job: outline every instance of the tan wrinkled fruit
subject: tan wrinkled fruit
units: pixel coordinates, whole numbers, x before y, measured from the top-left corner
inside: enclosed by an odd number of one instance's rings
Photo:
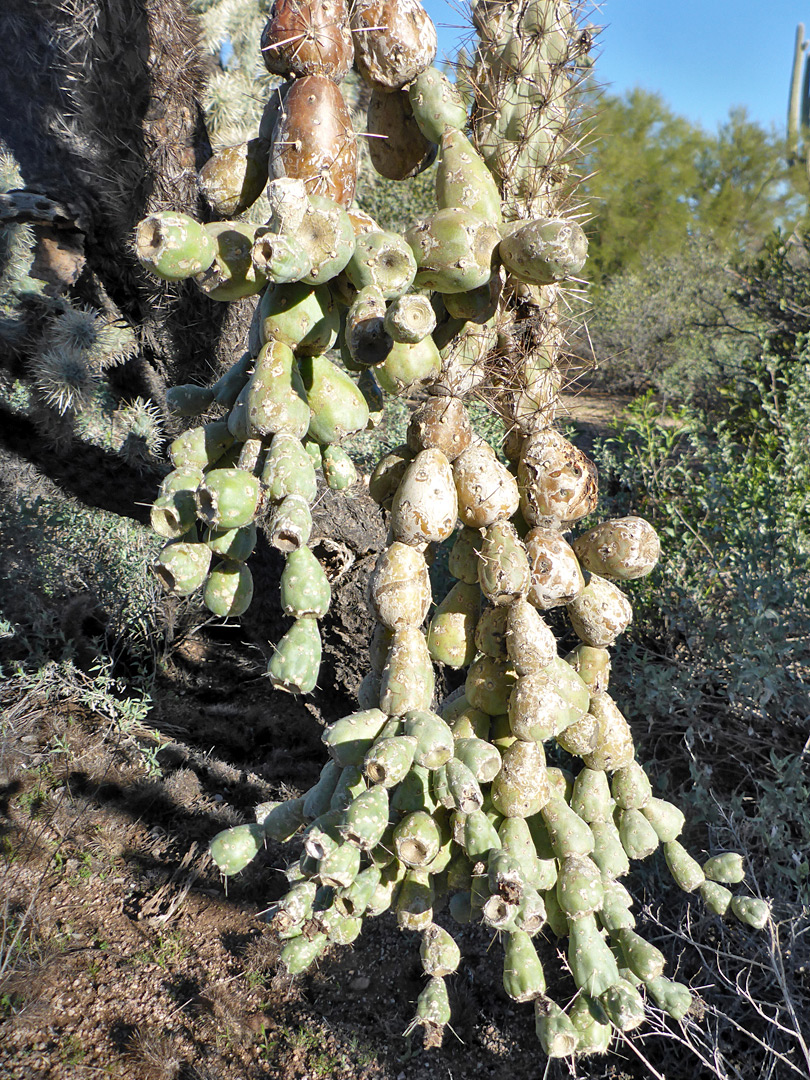
[[[440,450],[451,464],[469,447],[472,436],[472,430],[467,412],[460,398],[445,396],[431,396],[412,415],[407,434],[408,444],[414,451],[432,448]]]
[[[572,549],[559,532],[545,528],[534,528],[527,533],[524,539],[531,572],[531,580],[528,601],[540,610],[546,610],[569,603],[581,592],[585,584],[584,577],[578,561]]]
[[[649,574],[655,566],[660,556],[660,543],[657,534],[652,526],[641,517],[630,516],[603,522],[578,537],[572,542],[572,546],[582,566],[589,571],[604,577],[622,580],[633,580]]]
[[[594,510],[597,502],[598,488],[596,468],[586,455],[553,429],[546,429],[527,438],[522,446],[518,470],[518,482],[521,493],[521,509],[527,524],[535,526],[573,523]]]
[[[395,631],[380,679],[380,709],[391,716],[400,716],[407,712],[429,710],[433,695],[435,676],[425,637],[418,627],[406,626]]]
[[[397,90],[405,86],[432,63],[437,51],[437,36],[435,27],[419,0],[357,0],[353,8],[351,22],[357,69],[367,83],[385,90]]]
[[[459,515],[464,524],[472,528],[484,528],[500,520],[511,517],[516,511],[521,500],[516,480],[487,444],[472,445],[458,456],[453,463],[453,474],[458,495]]]
[[[589,713],[596,720],[596,735],[593,749],[582,756],[584,764],[591,769],[612,772],[630,763],[634,758],[635,752],[632,733],[627,721],[611,697],[606,693],[592,694]]]
[[[550,798],[550,787],[545,766],[545,755],[542,745],[537,743],[516,741],[504,751],[501,770],[491,783],[491,796],[494,808],[506,818],[515,817],[526,818],[538,813]]]
[[[406,470],[394,497],[391,509],[391,528],[396,539],[407,544],[416,545],[433,542],[440,542],[448,538],[454,530],[458,514],[457,496],[450,465],[445,455],[438,449],[429,449],[420,452]]]
[[[593,573],[587,585],[566,607],[572,625],[577,635],[584,643],[593,647],[605,647],[613,644],[621,634],[625,631],[632,621],[632,607],[626,596],[611,582]]]
[[[380,555],[369,581],[369,598],[371,609],[379,621],[391,629],[407,626],[420,626],[426,617],[431,603],[431,590],[428,568],[423,555],[415,547],[396,541]]]

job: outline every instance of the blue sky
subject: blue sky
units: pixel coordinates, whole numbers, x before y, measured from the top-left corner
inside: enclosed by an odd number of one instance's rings
[[[607,27],[601,36],[596,75],[617,94],[637,85],[660,93],[674,111],[711,130],[727,118],[730,107],[745,105],[751,117],[768,129],[772,124],[784,129],[796,24],[803,20],[810,36],[810,0],[679,0],[674,4],[651,0],[605,0],[591,20]],[[460,41],[469,36],[464,4],[457,0],[422,0],[440,32],[440,54],[453,55]]]

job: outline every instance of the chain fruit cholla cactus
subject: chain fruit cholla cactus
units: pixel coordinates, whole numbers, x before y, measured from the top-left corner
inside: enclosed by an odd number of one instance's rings
[[[633,618],[622,584],[651,572],[660,553],[652,526],[635,516],[601,523],[565,538],[597,505],[597,469],[554,426],[563,339],[562,296],[584,264],[588,243],[569,206],[576,132],[572,96],[589,42],[565,0],[480,0],[473,13],[480,41],[469,76],[476,95],[471,118],[456,88],[433,66],[436,36],[419,0],[358,0],[350,14],[339,0],[275,1],[262,41],[270,69],[288,79],[269,102],[263,121],[271,218],[259,229],[231,220],[203,226],[176,213],[153,216],[140,225],[136,242],[142,260],[165,278],[190,276],[215,299],[261,293],[248,350],[213,387],[176,387],[169,398],[176,412],[193,416],[218,405],[223,417],[187,431],[170,448],[174,465],[153,507],[153,524],[168,540],[156,567],[167,586],[183,596],[201,587],[215,615],[239,614],[251,601],[250,557],[260,516],[287,561],[281,581],[282,607],[294,620],[268,665],[274,685],[299,694],[314,689],[320,657],[318,623],[330,601],[329,583],[307,543],[318,467],[336,490],[351,484],[354,470],[340,442],[366,426],[382,394],[424,391],[403,445],[381,459],[370,480],[370,493],[390,514],[390,538],[369,580],[369,603],[376,622],[357,710],[324,730],[329,758],[316,785],[298,799],[259,806],[256,822],[227,830],[212,840],[212,856],[225,875],[243,870],[268,836],[282,843],[301,833],[302,849],[272,918],[288,973],[302,973],[333,943],[351,943],[367,918],[393,909],[399,927],[418,933],[426,983],[413,1021],[436,1043],[450,1017],[446,979],[462,961],[458,944],[436,917],[445,907],[456,924],[482,920],[503,943],[503,987],[516,1002],[534,1002],[538,1038],[548,1056],[604,1052],[614,1033],[638,1027],[650,1001],[677,1020],[691,1007],[690,990],[664,975],[665,957],[636,931],[631,896],[620,880],[660,846],[677,885],[700,893],[710,909],[761,928],[770,914],[764,902],[728,890],[744,878],[741,856],[728,852],[699,865],[678,840],[685,818],[673,804],[654,796],[627,721],[609,693],[610,648]],[[435,213],[400,237],[388,234],[352,205],[357,144],[338,87],[353,53],[358,68],[373,90],[370,111],[418,130],[417,151],[396,137],[374,151],[381,172],[406,178],[439,151]],[[533,938],[545,927],[564,940],[577,996],[567,1011],[551,999]],[[507,467],[473,431],[464,401],[473,393],[489,401],[505,421]],[[426,555],[430,546],[452,541],[448,566],[456,582],[434,610]],[[217,192],[244,192],[249,171],[244,156],[224,157],[216,186]],[[544,614],[564,610],[580,643],[563,657]],[[434,663],[467,672],[464,686],[436,705]],[[567,767],[546,765],[552,747]],[[339,346],[343,368],[325,355]]]

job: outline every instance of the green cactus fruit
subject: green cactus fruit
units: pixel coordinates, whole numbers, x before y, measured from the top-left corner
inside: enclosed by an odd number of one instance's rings
[[[240,872],[249,864],[264,845],[265,833],[264,827],[256,823],[250,823],[225,830],[217,834],[210,843],[209,849],[214,862],[223,875],[230,876]]]
[[[252,436],[265,436],[283,432],[298,438],[304,435],[310,422],[310,411],[305,390],[291,348],[280,342],[269,342],[259,351],[253,375],[238,399],[231,416],[238,416],[239,405],[244,404],[246,428]]]
[[[426,870],[408,869],[403,878],[395,901],[397,925],[402,929],[422,931],[433,922],[433,905],[435,896],[430,874]]]
[[[149,216],[139,223],[135,237],[135,252],[142,265],[155,275],[165,280],[174,281],[191,277],[208,269],[214,261],[216,253],[216,244],[214,238],[203,226],[187,215],[170,211],[164,211]]]
[[[265,275],[254,265],[251,256],[256,226],[246,222],[230,221],[221,221],[205,224],[204,229],[212,237],[215,247],[214,260],[207,269],[195,275],[194,279],[199,288],[210,298],[222,302],[234,301],[259,293],[267,283]]]
[[[576,1057],[607,1053],[613,1034],[612,1026],[604,1020],[604,1013],[596,1003],[585,994],[580,994],[570,1006],[569,1016],[577,1035]]]
[[[574,922],[582,916],[591,915],[601,907],[604,892],[601,874],[597,865],[589,856],[567,855],[561,859],[557,884],[557,897],[560,907]]]
[[[448,725],[438,714],[428,711],[411,711],[404,715],[404,734],[417,740],[414,758],[416,764],[429,770],[435,769],[447,763],[454,754],[454,741],[453,734]]]
[[[652,796],[651,783],[644,770],[635,760],[614,771],[611,782],[611,791],[617,806],[622,809],[642,809],[649,801]]]
[[[366,233],[357,238],[353,254],[346,267],[346,275],[357,290],[370,286],[380,291],[386,300],[396,299],[406,294],[414,279],[417,267],[411,248],[401,236],[391,232],[380,231]]]
[[[235,441],[228,430],[227,421],[214,421],[214,422],[188,430],[172,442],[169,448],[169,456],[176,469],[191,467],[192,468],[204,469],[215,463]]]
[[[563,938],[567,937],[569,932],[569,919],[560,907],[557,897],[556,885],[543,892],[543,896],[546,912],[547,924],[556,937]]]
[[[353,486],[357,481],[358,477],[356,469],[350,457],[342,447],[333,444],[325,447],[323,453],[323,468],[324,478],[329,488],[333,490],[345,490]]]
[[[397,814],[403,815],[415,811],[424,811],[428,813],[433,813],[438,805],[432,794],[431,770],[414,763],[411,768],[392,794],[391,803],[392,810]]]
[[[436,174],[436,202],[440,211],[446,208],[464,207],[472,211],[484,220],[496,224],[502,222],[500,193],[488,168],[469,140],[461,130],[450,129],[444,134],[441,141],[441,155]]]
[[[516,930],[521,930],[534,937],[546,925],[547,915],[544,901],[539,891],[532,886],[527,886],[519,904],[514,926]]]
[[[441,978],[456,971],[460,962],[461,956],[460,949],[450,934],[443,928],[433,922],[423,930],[420,946],[420,956],[424,972],[429,976]]]
[[[275,904],[272,919],[272,924],[275,929],[282,932],[295,927],[299,927],[311,916],[317,889],[316,883],[309,881],[302,881],[295,885]]]
[[[396,629],[381,676],[380,707],[391,716],[400,716],[408,712],[430,710],[434,691],[435,677],[424,633],[417,627],[405,626]]]
[[[672,876],[676,883],[683,891],[692,892],[699,888],[705,880],[705,875],[700,865],[676,839],[663,844],[666,862]]]
[[[558,283],[578,274],[585,264],[588,248],[587,238],[581,226],[572,220],[539,218],[522,224],[499,242],[499,255],[506,269],[518,280],[534,285],[550,285]]]
[[[612,820],[590,821],[590,826],[594,839],[594,849],[592,853],[592,858],[599,868],[603,878],[617,878],[629,874],[629,861],[621,841],[620,833]]]
[[[499,521],[486,528],[480,550],[479,573],[479,584],[484,595],[495,606],[506,605],[523,596],[528,591],[530,580],[530,569],[525,547],[520,540],[514,527],[509,521]]]
[[[475,633],[480,607],[480,590],[478,586],[459,581],[453,587],[436,610],[431,620],[427,637],[428,649],[433,661],[454,668],[467,667],[475,657]]]
[[[458,532],[449,553],[448,566],[449,573],[455,578],[469,584],[478,584],[479,553],[482,540],[481,532],[477,529],[463,527]]]
[[[302,618],[296,620],[282,638],[268,664],[268,676],[275,687],[295,694],[304,694],[312,692],[315,687],[320,666],[322,647],[317,622],[314,618]]]
[[[508,663],[484,655],[478,657],[470,667],[465,684],[465,694],[470,705],[492,716],[497,716],[507,712],[509,699],[516,681],[515,673]]]
[[[414,252],[418,268],[415,280],[416,287],[433,289],[441,293],[465,292],[482,285],[489,280],[493,255],[500,239],[497,228],[466,207],[455,206],[438,210],[433,216],[410,228],[404,236]]]
[[[309,279],[313,269],[312,254],[299,243],[296,237],[276,233],[270,229],[263,227],[256,230],[251,256],[255,267],[272,284],[287,284]]]
[[[365,914],[374,893],[381,881],[381,871],[378,867],[371,865],[358,873],[350,885],[338,889],[335,895],[334,906],[343,915],[352,918],[360,918]]]
[[[489,734],[490,722],[489,715],[471,706],[461,686],[443,702],[439,710],[440,714],[446,721],[453,732],[455,738],[470,737],[487,738]]]
[[[452,318],[472,322],[480,325],[489,323],[497,313],[503,289],[504,279],[500,270],[493,270],[488,281],[474,290],[464,293],[448,293],[443,296],[446,310]]]
[[[331,800],[343,770],[334,760],[330,759],[323,767],[315,785],[307,791],[304,797],[304,813],[307,818],[314,820],[327,812],[330,808]]]
[[[631,730],[625,718],[607,693],[594,693],[591,697],[589,714],[595,722],[595,740],[586,753],[582,755],[584,764],[591,769],[601,769],[610,772],[627,764],[634,758],[635,751]]]
[[[203,413],[211,406],[214,396],[211,388],[190,384],[185,384],[172,387],[167,390],[166,399],[167,408],[176,416],[185,417],[197,416]]]
[[[440,1037],[443,1029],[450,1021],[451,1013],[448,992],[443,978],[434,975],[418,996],[416,1014],[413,1024],[425,1027],[430,1034],[428,1040],[434,1046]]]
[[[267,837],[280,843],[287,842],[297,831],[304,822],[305,818],[303,807],[304,797],[277,803],[263,804],[256,812],[257,820],[263,827]]]
[[[212,554],[205,544],[180,541],[173,541],[163,547],[152,566],[155,575],[164,587],[175,595],[182,596],[190,595],[206,581]]]
[[[556,640],[552,631],[543,620],[533,605],[523,598],[518,598],[511,603],[506,610],[505,642],[508,655],[516,672],[520,676],[530,675],[549,666],[556,657]]]
[[[745,876],[743,858],[739,853],[728,852],[708,859],[703,866],[703,870],[707,878],[713,881],[725,884],[737,884],[743,881]]]
[[[593,998],[597,998],[620,980],[619,968],[609,946],[601,935],[593,914],[586,913],[570,920],[570,930],[568,954],[569,965],[576,985],[582,992]]]
[[[591,695],[574,670],[556,655],[549,665],[519,678],[510,698],[508,710],[511,729],[516,738],[541,742],[558,735],[584,716],[589,708]]]
[[[625,631],[632,621],[632,608],[628,599],[613,583],[592,573],[586,587],[567,605],[568,615],[575,633],[585,644],[595,647],[604,647],[614,644],[618,637]]]
[[[549,798],[549,787],[545,764],[545,756],[541,744],[517,741],[505,750],[500,771],[492,782],[491,795],[494,807],[505,817],[519,817],[528,818],[537,813],[545,806]]]
[[[637,808],[619,811],[617,823],[622,844],[629,858],[641,860],[646,858],[656,850],[659,844],[659,839],[657,833],[644,815]]]
[[[317,919],[318,924],[324,928],[330,943],[341,945],[348,945],[355,941],[362,930],[362,919],[345,915],[336,907],[334,906]]]
[[[546,769],[550,788],[550,797],[562,799],[569,804],[573,793],[574,775],[567,770],[562,769],[555,766],[551,766]]]
[[[326,852],[318,862],[317,875],[323,885],[335,888],[347,888],[355,879],[359,871],[361,855],[359,847],[347,842],[338,845],[330,851]]]
[[[614,879],[608,877],[604,879],[604,893],[601,907],[599,913],[599,919],[605,929],[612,934],[623,928],[632,929],[635,925],[635,919],[631,911],[632,899],[624,888]]]
[[[229,529],[242,527],[251,524],[256,514],[260,495],[260,487],[258,479],[247,471],[236,468],[221,468],[208,471],[196,492],[197,516],[211,528]]]
[[[487,741],[473,737],[457,739],[455,743],[455,756],[469,768],[480,784],[488,783],[494,779],[501,770],[502,762],[501,756],[497,749]]]
[[[288,554],[280,585],[280,598],[283,611],[297,619],[307,616],[322,618],[328,610],[331,597],[331,588],[322,566],[311,550],[305,545]]]
[[[528,884],[537,887],[537,881],[538,861],[536,851],[526,819],[519,817],[505,817],[499,826],[497,831],[503,850],[516,860],[520,868],[523,878]]]
[[[483,796],[479,783],[469,768],[456,758],[452,758],[443,768],[450,797],[452,801],[451,805],[462,812],[469,814],[476,810],[480,810],[483,804]]]
[[[492,896],[498,895],[508,903],[514,905],[519,905],[528,886],[522,862],[504,848],[490,851],[487,863],[487,872],[488,890]],[[500,840],[500,828],[498,834]]]
[[[268,499],[273,502],[279,502],[291,494],[298,495],[311,505],[317,496],[317,481],[312,460],[299,439],[292,435],[281,432],[274,436],[264,462],[261,478]]]
[[[209,529],[205,537],[205,543],[213,553],[236,562],[244,562],[252,553],[255,547],[257,539],[257,530],[254,523],[234,529],[225,529],[217,528]]]
[[[370,709],[348,715],[334,722],[325,729],[322,739],[331,757],[341,766],[361,766],[367,752],[388,720],[386,714],[379,709]]]
[[[617,983],[606,990],[598,999],[612,1025],[620,1031],[625,1033],[635,1029],[643,1023],[645,1016],[644,1002],[636,988],[625,979],[620,979]]]
[[[540,996],[535,999],[535,1028],[537,1037],[545,1054],[550,1058],[572,1057],[577,1047],[577,1032],[569,1018],[556,1003],[546,996]]]
[[[665,956],[655,947],[630,928],[617,929],[613,936],[618,943],[625,958],[627,967],[640,979],[645,982],[655,979],[662,975],[666,964]]]
[[[254,357],[251,351],[247,351],[210,387],[215,403],[226,409],[232,408],[239,394],[247,382],[254,366]]]
[[[295,350],[298,355],[312,354],[318,355],[332,346],[336,340],[340,322],[339,311],[328,290],[323,286],[316,287],[307,283],[300,282],[290,284],[270,285],[262,295],[257,310],[261,345],[277,340]]]
[[[399,396],[412,394],[433,382],[438,376],[441,370],[442,362],[439,351],[432,337],[428,335],[417,343],[411,344],[394,341],[382,364],[374,369],[381,388],[388,393]]]
[[[307,401],[311,411],[309,435],[323,445],[339,442],[347,436],[365,428],[369,418],[368,406],[356,383],[345,373],[323,356],[302,357],[300,364],[300,370]]]
[[[731,910],[739,921],[757,930],[764,929],[771,917],[771,912],[769,904],[760,898],[748,896],[733,896],[731,902]]]
[[[424,811],[415,811],[408,814],[395,826],[393,834],[394,849],[399,860],[409,867],[414,868],[426,867],[434,860],[442,846],[442,839],[439,826],[431,815]]]
[[[301,223],[295,235],[295,240],[306,252],[312,267],[307,276],[308,283],[312,285],[322,285],[336,277],[347,265],[353,254],[356,240],[351,219],[344,209],[331,199],[322,195],[310,195]]]
[[[364,851],[369,851],[379,844],[388,826],[389,812],[389,801],[387,789],[381,785],[376,785],[359,794],[346,809],[339,830],[345,841]]]
[[[235,617],[244,613],[250,605],[253,597],[253,579],[250,569],[243,563],[227,559],[217,564],[211,571],[206,581],[203,597],[204,605],[217,617]]]
[[[467,106],[457,87],[440,70],[431,66],[422,71],[409,85],[408,91],[414,118],[422,134],[433,143],[440,143],[445,132],[449,130],[461,130],[467,126]]]
[[[273,510],[268,523],[267,536],[271,545],[286,554],[290,553],[306,545],[312,531],[312,517],[310,507],[306,499],[298,495],[292,494],[285,497]]]
[[[389,864],[382,868],[380,883],[373,892],[366,910],[366,916],[371,917],[381,914],[385,911],[389,910],[396,901],[406,869],[398,860],[392,859]]]
[[[596,468],[587,456],[552,428],[546,428],[526,438],[521,447],[517,479],[521,494],[521,510],[526,521],[530,526],[547,528],[571,524],[594,510],[598,496],[598,484]]]
[[[724,886],[712,880],[707,879],[699,887],[704,904],[712,913],[722,917],[726,915],[730,907],[732,899],[732,893]]]
[[[547,830],[550,844],[554,854],[559,860],[569,855],[585,856],[590,854],[594,846],[593,835],[589,827],[570,807],[563,798],[555,797],[548,800],[540,811]]]
[[[487,607],[482,611],[475,630],[475,644],[479,651],[492,658],[504,661],[508,656],[506,645],[506,624],[508,612],[512,607]]]
[[[369,481],[369,494],[379,505],[386,509],[390,509],[397,489],[406,469],[415,456],[413,452],[406,446],[402,445],[382,457],[378,462],[373,471]]]
[[[426,543],[443,541],[452,534],[457,518],[457,498],[450,465],[443,453],[436,449],[428,449],[420,452],[407,467],[393,500],[391,511],[391,528],[396,540],[414,546]]]
[[[249,208],[259,197],[267,184],[269,145],[265,139],[255,138],[239,144],[218,149],[199,170],[199,183],[206,200],[218,216],[226,218],[236,217]]]
[[[324,951],[329,939],[325,933],[317,933],[311,936],[300,935],[287,942],[282,950],[279,958],[280,962],[289,975],[296,975],[306,971]]]
[[[603,577],[624,580],[634,580],[650,573],[660,557],[660,543],[654,528],[643,519],[633,516],[606,521],[592,528],[572,541],[572,546],[582,566],[587,570]]]
[[[348,766],[343,768],[331,798],[329,809],[334,810],[345,810],[354,800],[357,796],[368,790],[361,768],[357,766]]]
[[[516,481],[507,468],[498,460],[490,447],[485,444],[469,446],[453,462],[453,474],[458,496],[459,517],[466,526],[476,530],[490,526],[512,516],[518,508],[520,497]]]
[[[605,692],[608,688],[611,664],[610,655],[607,649],[588,646],[581,644],[565,656],[566,662],[570,664],[593,693]]]
[[[507,995],[513,1000],[519,1002],[531,1001],[546,992],[546,982],[541,962],[529,934],[519,929],[508,933],[504,952],[503,983]]]
[[[196,519],[196,507],[195,492],[203,478],[202,470],[196,466],[187,466],[174,470],[165,477],[161,484],[158,496],[150,511],[150,522],[155,532],[168,539],[180,539],[194,526]]]
[[[609,821],[612,817],[613,807],[610,789],[606,775],[603,771],[583,768],[575,778],[570,805],[572,809],[585,821],[589,823]]]
[[[396,736],[392,738],[380,738],[370,747],[365,756],[363,766],[365,774],[373,784],[389,788],[394,787],[402,781],[412,766],[417,740],[407,736]]]
[[[383,321],[383,327],[394,343],[417,344],[431,334],[436,326],[436,315],[428,297],[417,293],[407,293],[394,299],[388,304]]]
[[[368,285],[355,294],[349,305],[345,318],[344,331],[344,348],[343,359],[346,366],[353,370],[365,370],[383,363],[393,347],[393,339],[384,325],[386,306],[382,291],[375,286]]]
[[[661,1010],[677,1022],[683,1020],[691,1007],[693,1000],[693,995],[685,985],[662,976],[649,980],[645,980],[647,991]]]
[[[661,842],[666,842],[677,839],[683,828],[685,821],[685,817],[678,807],[666,800],[651,797],[642,808],[642,812],[653,827]]]

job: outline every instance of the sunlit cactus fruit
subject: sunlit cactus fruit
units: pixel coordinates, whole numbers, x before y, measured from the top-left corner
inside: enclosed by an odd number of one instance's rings
[[[264,461],[261,478],[268,501],[278,502],[292,494],[302,497],[309,503],[314,502],[317,492],[317,480],[311,459],[298,438],[283,431],[274,436]]]
[[[535,219],[510,232],[499,244],[499,254],[507,270],[516,278],[529,284],[549,285],[563,281],[578,274],[584,266],[587,256],[588,243],[584,232],[579,224],[571,220]]]
[[[304,824],[305,818],[303,809],[304,797],[283,802],[265,803],[256,808],[256,814],[257,821],[264,828],[266,836],[278,842],[287,842],[299,829]]]
[[[260,494],[260,486],[257,478],[244,470],[232,468],[210,470],[205,476],[196,493],[197,512],[200,519],[209,527],[231,529],[249,525],[253,520],[257,510]]]
[[[242,143],[217,150],[202,167],[199,173],[200,187],[210,207],[223,218],[232,218],[241,214],[256,202],[267,184],[267,170],[269,150],[269,144],[265,139],[255,138]]]
[[[451,464],[469,447],[472,437],[472,428],[463,402],[455,397],[431,396],[413,412],[408,429],[408,445],[416,452],[427,449],[439,449]]]
[[[250,605],[253,597],[253,578],[250,570],[244,563],[226,559],[213,568],[207,578],[203,595],[204,605],[215,615],[221,617],[235,617],[244,613]]]
[[[420,948],[420,955],[424,971],[428,976],[441,978],[456,971],[460,962],[461,956],[460,950],[457,944],[450,934],[443,928],[432,922],[422,933]]]
[[[436,29],[419,0],[359,0],[353,6],[350,24],[354,41],[356,66],[362,76],[371,86],[390,91],[403,88],[432,63],[437,51]]]
[[[617,823],[622,844],[629,858],[635,860],[645,859],[659,847],[659,838],[657,833],[644,815],[639,810],[633,809],[619,811]]]
[[[441,155],[436,175],[436,202],[440,210],[450,207],[465,206],[485,220],[496,224],[501,221],[501,200],[497,186],[489,170],[470,141],[462,131],[450,128],[441,138]]]
[[[391,527],[396,540],[412,545],[446,540],[453,533],[458,515],[458,502],[451,467],[442,450],[428,449],[420,452],[407,467],[393,500],[391,510]]]
[[[595,648],[582,643],[566,655],[565,660],[575,669],[592,693],[598,693],[607,691],[609,683],[611,665],[610,652],[604,648]]]
[[[431,602],[431,590],[428,569],[423,554],[411,545],[397,541],[380,554],[369,581],[369,598],[371,609],[381,623],[393,630],[405,626],[419,627],[427,615]]]
[[[201,225],[188,215],[167,211],[148,216],[138,225],[135,238],[135,251],[140,262],[156,276],[171,281],[186,279],[208,270],[214,261],[217,249],[215,237]]]
[[[205,583],[211,560],[211,550],[204,544],[178,540],[170,543],[163,547],[152,567],[154,574],[167,590],[178,596],[188,596]]]
[[[384,328],[393,341],[409,344],[416,344],[432,333],[436,325],[436,317],[434,309],[427,297],[419,293],[407,293],[388,303],[384,318]]]
[[[418,287],[434,289],[442,293],[465,292],[480,286],[489,280],[494,252],[500,237],[496,227],[465,207],[456,206],[443,209],[408,230],[406,239],[413,250],[418,268],[415,283]]]
[[[422,931],[433,922],[433,906],[435,895],[430,873],[424,870],[411,868],[407,870],[402,880],[395,902],[397,924],[403,930]]]
[[[358,479],[357,471],[350,457],[344,449],[338,445],[332,444],[325,447],[323,453],[323,468],[324,478],[328,487],[333,490],[340,491],[351,487]]]
[[[233,827],[218,833],[211,842],[209,848],[214,863],[224,876],[231,876],[240,872],[249,864],[265,844],[265,832],[263,826],[255,823]]]
[[[587,688],[570,666],[555,656],[550,664],[518,679],[508,704],[509,721],[512,732],[521,740],[543,742],[558,735],[584,716],[589,708],[591,696]]]
[[[703,872],[708,879],[722,884],[738,884],[744,880],[745,875],[742,855],[734,852],[727,852],[710,858],[703,865]]]
[[[278,688],[294,694],[304,694],[312,692],[316,686],[321,659],[322,646],[317,621],[309,616],[296,620],[278,643],[268,665],[268,674],[273,685]]]
[[[293,237],[282,234],[277,234],[261,228],[256,230],[251,256],[255,267],[270,282],[277,284],[296,282],[308,278],[313,268],[312,254]]]
[[[465,694],[470,705],[493,717],[504,714],[508,708],[509,699],[517,678],[515,672],[506,662],[483,655],[478,657],[470,666],[465,684]]]
[[[580,594],[585,586],[585,580],[579,563],[572,549],[558,531],[545,528],[533,528],[523,537],[529,560],[531,577],[527,600],[542,612],[569,603]]]
[[[693,858],[679,841],[673,840],[663,844],[666,862],[672,876],[678,886],[683,890],[689,892],[697,890],[706,879],[700,864]]]
[[[324,951],[328,943],[328,936],[324,933],[317,933],[311,936],[300,935],[287,942],[280,953],[280,962],[289,975],[297,975],[308,969]]]
[[[434,672],[425,637],[421,630],[414,626],[404,626],[395,630],[390,648],[381,674],[380,707],[391,716],[400,716],[408,712],[430,710],[435,684]]]
[[[694,998],[688,987],[681,983],[669,979],[661,975],[656,978],[645,980],[646,990],[661,1010],[674,1020],[678,1021],[683,1020],[691,1008]]]
[[[300,362],[300,374],[310,411],[309,435],[323,445],[338,442],[348,435],[364,429],[368,420],[368,406],[356,383],[345,373],[324,356],[303,357]]]
[[[503,755],[502,767],[492,782],[491,791],[493,806],[505,817],[516,817],[527,818],[537,813],[547,804],[550,792],[545,767],[545,755],[540,744],[518,740],[506,749]]]
[[[294,236],[295,242],[304,249],[313,267],[306,273],[306,281],[313,285],[322,285],[333,280],[345,268],[353,253],[356,239],[352,222],[343,205],[327,194],[310,194],[301,222]]]
[[[630,869],[629,859],[622,843],[620,832],[611,817],[604,820],[594,820],[589,822],[594,841],[592,856],[604,879],[616,879],[629,873]]]
[[[245,431],[249,437],[264,437],[282,432],[298,437],[305,433],[310,422],[310,411],[306,398],[306,393],[291,349],[281,341],[272,341],[263,346],[257,358],[253,374],[238,398],[230,417],[242,402],[244,407]],[[232,426],[235,435],[241,433]]]
[[[484,444],[470,446],[455,457],[453,464],[453,474],[458,495],[459,517],[466,526],[478,529],[487,527],[512,516],[518,508],[520,497],[517,484],[513,476],[503,464],[499,462],[491,448]]]
[[[289,553],[307,544],[311,533],[313,522],[308,500],[298,494],[291,494],[284,497],[271,513],[267,530],[267,537],[272,546],[285,553]]]
[[[628,599],[617,586],[607,579],[591,574],[587,584],[567,605],[567,612],[576,634],[584,643],[593,647],[604,647],[614,644],[617,639],[627,628],[632,620],[632,608]]]
[[[386,392],[400,396],[419,390],[430,383],[439,375],[442,364],[441,357],[436,344],[429,334],[414,344],[394,341],[381,364],[374,370],[381,386]]]
[[[613,808],[611,793],[606,774],[601,770],[593,770],[586,767],[581,769],[574,781],[570,806],[582,819],[590,824],[607,821],[611,817]]]
[[[479,552],[479,582],[483,595],[495,606],[507,605],[526,594],[530,583],[530,569],[526,550],[511,522],[501,520],[487,527]]]
[[[518,482],[521,493],[521,510],[526,521],[531,526],[567,525],[575,522],[595,509],[598,495],[596,467],[586,455],[553,429],[545,429],[526,439],[522,446],[518,469]]]
[[[575,1054],[579,1057],[607,1053],[613,1036],[613,1027],[604,1019],[604,1013],[586,994],[580,994],[570,1006],[569,1017],[576,1032],[577,1044]]]
[[[621,979],[599,996],[598,1000],[612,1025],[622,1032],[627,1032],[633,1030],[642,1024],[645,1018],[644,1002],[638,990],[627,979]]]
[[[593,834],[588,826],[570,807],[562,797],[556,796],[548,799],[541,809],[542,818],[553,853],[557,859],[563,859],[567,856],[585,856],[590,854],[594,846]]]
[[[478,577],[479,555],[482,535],[479,530],[463,526],[458,532],[449,553],[448,564],[448,570],[454,578],[469,584],[478,584]]]
[[[466,127],[468,119],[467,106],[457,87],[445,74],[435,67],[429,66],[422,71],[409,83],[408,92],[415,121],[425,137],[435,143],[440,143],[446,132],[456,130],[460,131]]]
[[[325,573],[319,561],[308,547],[302,546],[288,554],[280,584],[280,599],[283,612],[297,619],[307,616],[322,618],[328,609],[331,598],[331,589]]]
[[[361,290],[370,286],[378,289],[386,300],[395,299],[405,294],[412,283],[416,273],[416,263],[410,247],[403,238],[393,233],[381,231],[365,233],[357,238],[352,256],[345,268],[346,275],[356,289]]]
[[[209,222],[205,227],[206,232],[211,236],[214,244],[214,258],[209,267],[194,276],[195,283],[209,298],[223,302],[237,300],[259,293],[268,282],[264,274],[253,262],[252,255],[256,227],[246,222],[236,221]]]
[[[767,925],[771,915],[770,905],[766,901],[756,897],[746,896],[733,896],[731,902],[731,910],[738,920],[754,929],[761,930]]]
[[[261,39],[261,51],[264,64],[271,73],[287,77],[313,75],[327,76],[337,82],[344,78],[351,66],[354,52],[348,21],[348,11],[345,0],[309,0],[305,4],[299,0],[274,0]]]
[[[537,1037],[545,1054],[550,1058],[570,1057],[575,1053],[577,1046],[577,1032],[569,1018],[556,1003],[546,996],[542,995],[535,999],[535,1026]]]

